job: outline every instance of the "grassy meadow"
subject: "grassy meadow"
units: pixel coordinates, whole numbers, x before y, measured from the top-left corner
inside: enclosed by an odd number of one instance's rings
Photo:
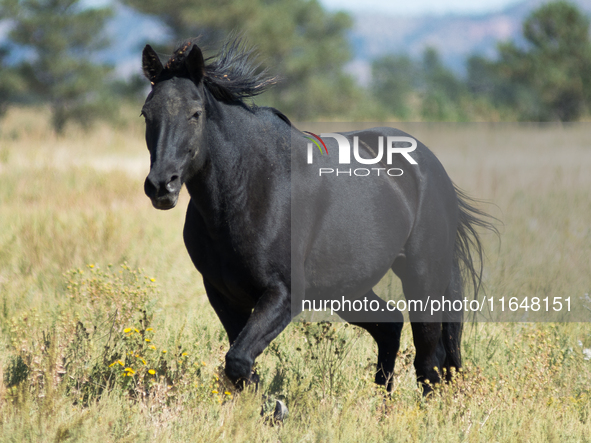
[[[184,190],[177,209],[157,212],[142,191],[149,164],[141,118],[122,121],[118,129],[99,125],[87,133],[72,128],[64,138],[52,134],[45,110],[12,109],[0,125],[0,441],[69,442],[183,442],[187,441],[376,442],[462,442],[591,441],[591,323],[467,323],[463,343],[464,368],[454,384],[439,386],[431,397],[423,399],[416,384],[413,366],[414,350],[410,328],[405,324],[392,394],[372,384],[377,348],[368,334],[344,323],[291,324],[257,360],[261,389],[236,393],[223,377],[223,361],[228,345],[225,333],[207,300],[201,280],[185,250],[181,235],[188,196]],[[502,221],[500,242],[493,234],[483,234],[487,255],[484,279],[488,296],[570,296],[578,300],[591,292],[591,125],[585,124],[555,126],[521,125],[397,124],[433,149],[454,181],[470,195],[493,203],[481,206]],[[289,407],[289,419],[273,427],[260,413],[281,397]],[[389,280],[382,285],[383,290],[400,290]]]

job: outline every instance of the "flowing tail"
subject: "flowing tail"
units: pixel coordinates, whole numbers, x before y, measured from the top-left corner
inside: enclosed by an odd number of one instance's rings
[[[485,229],[493,232],[498,236],[499,232],[493,223],[499,221],[476,207],[478,201],[468,196],[455,185],[459,211],[458,224],[455,245],[452,278],[444,296],[453,303],[454,300],[463,300],[464,286],[465,281],[471,281],[475,300],[482,286],[483,261],[483,249],[477,228]],[[451,379],[450,367],[461,368],[461,354],[460,347],[463,324],[463,311],[459,312],[451,314],[448,320],[442,323],[442,342],[447,355],[443,366],[447,371],[447,380]]]

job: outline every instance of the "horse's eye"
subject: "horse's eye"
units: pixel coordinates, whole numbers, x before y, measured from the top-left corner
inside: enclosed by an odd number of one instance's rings
[[[199,111],[194,112],[192,115],[190,119],[194,120],[198,120],[201,114],[201,113],[200,109]]]

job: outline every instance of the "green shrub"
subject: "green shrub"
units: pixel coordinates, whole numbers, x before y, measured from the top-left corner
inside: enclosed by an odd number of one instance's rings
[[[25,381],[36,396],[43,396],[61,386],[78,401],[85,403],[100,396],[105,390],[122,392],[134,397],[149,395],[153,386],[158,384],[167,388],[173,387],[185,374],[198,373],[199,365],[195,365],[180,342],[169,351],[165,346],[159,346],[154,339],[153,319],[156,293],[154,279],[123,264],[118,268],[109,265],[105,271],[94,265],[88,265],[86,270],[75,269],[65,273],[66,281],[64,294],[66,298],[49,324],[42,324],[39,315],[33,310],[11,321],[11,345],[13,353],[5,374],[5,385],[16,393],[19,386]]]

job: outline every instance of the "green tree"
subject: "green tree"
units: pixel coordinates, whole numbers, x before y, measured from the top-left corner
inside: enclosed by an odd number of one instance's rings
[[[10,52],[7,44],[3,44],[0,48],[0,118],[4,115],[10,104],[16,100],[19,92],[23,90],[24,86],[18,73],[13,67],[8,65],[6,61]],[[0,0],[0,18],[7,17],[9,12],[9,6],[5,1]]]
[[[372,76],[371,87],[374,98],[389,112],[396,117],[403,119],[408,119],[412,113],[412,108],[410,104],[411,96],[417,86],[417,80],[420,70],[414,61],[405,55],[386,55],[372,62]]]
[[[420,115],[424,120],[441,121],[467,120],[465,109],[467,96],[467,89],[463,81],[443,64],[437,51],[433,48],[426,48],[420,61],[414,61],[405,55],[398,56],[388,55],[378,59],[372,63],[372,78],[371,87],[373,95],[383,108],[399,118],[406,119],[415,115]]]
[[[9,105],[18,100],[19,95],[25,90],[24,82],[15,68],[7,65],[5,60],[9,52],[6,47],[0,47],[0,117],[2,117],[8,109]]]
[[[433,48],[427,48],[424,52],[421,66],[422,76],[422,97],[421,114],[426,120],[444,121],[466,120],[462,107],[462,101],[466,92],[464,84],[459,80],[455,74],[443,65],[437,51]]]
[[[19,72],[26,84],[28,93],[35,95],[41,101],[50,104],[53,128],[59,133],[63,132],[67,122],[72,120],[86,127],[96,116],[106,116],[114,110],[105,97],[105,80],[111,68],[91,61],[95,51],[105,47],[108,43],[102,32],[105,21],[111,14],[110,8],[91,9],[82,7],[79,0],[5,0],[4,4],[14,25],[9,37],[13,43],[31,51],[32,56],[19,65]]]
[[[568,121],[576,120],[582,113],[586,112],[591,98],[591,44],[589,38],[589,21],[573,4],[563,1],[559,1],[544,5],[532,13],[523,23],[523,36],[526,42],[526,47],[522,48],[511,42],[504,43],[499,46],[499,59],[496,65],[496,70],[501,81],[511,83],[510,93],[501,94],[500,98],[505,104],[515,107],[522,120],[549,121],[553,120]]]
[[[232,33],[242,34],[249,43],[256,46],[262,63],[285,80],[260,98],[263,102],[277,107],[293,118],[300,119],[347,113],[361,95],[352,78],[343,73],[343,67],[350,57],[346,33],[353,23],[345,13],[327,13],[316,0],[222,0],[215,2],[200,0],[122,0],[128,5],[144,13],[158,17],[168,26],[176,43],[190,37],[201,36],[204,44],[213,47]]]

